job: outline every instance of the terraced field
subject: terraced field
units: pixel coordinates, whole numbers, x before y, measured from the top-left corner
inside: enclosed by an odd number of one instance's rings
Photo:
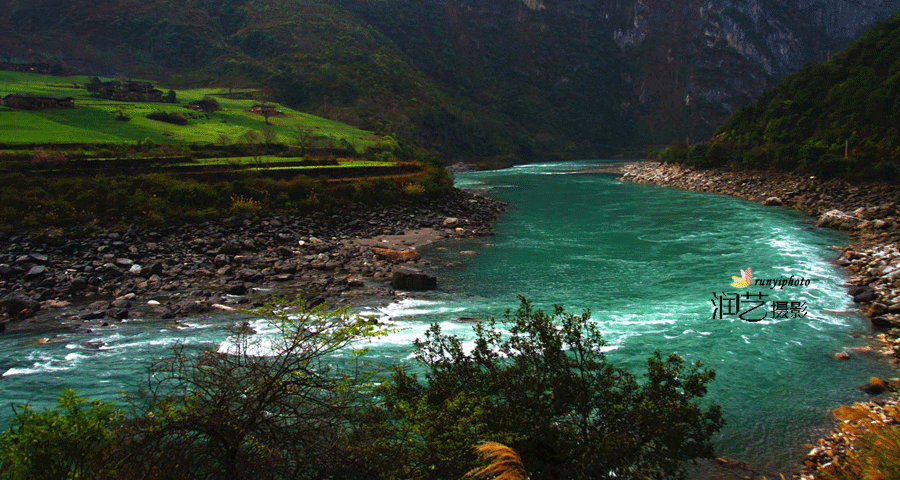
[[[267,142],[290,144],[299,142],[298,135],[312,135],[314,147],[349,145],[359,152],[395,141],[339,122],[307,114],[276,104],[279,114],[265,118],[262,114],[250,112],[252,105],[271,102],[229,97],[257,95],[254,91],[232,91],[230,96],[227,89],[207,88],[175,91],[178,103],[130,102],[94,98],[84,87],[92,78],[84,76],[61,77],[0,70],[0,97],[15,93],[70,97],[75,99],[76,109],[25,111],[0,106],[0,143],[8,144],[85,143],[136,143],[149,139],[157,144],[226,143],[239,142],[251,135],[262,136],[264,129],[272,128],[273,134]],[[207,96],[215,98],[222,109],[212,113],[197,112],[187,108],[190,102],[200,100]],[[187,118],[188,125],[177,125],[149,119],[147,115],[156,112],[173,113]],[[119,115],[129,117],[130,121],[116,121]]]

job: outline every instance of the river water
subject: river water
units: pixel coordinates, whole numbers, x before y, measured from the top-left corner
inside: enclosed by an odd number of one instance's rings
[[[589,308],[609,344],[607,354],[610,360],[639,374],[647,358],[656,350],[698,360],[718,373],[706,400],[722,405],[728,423],[716,440],[717,454],[744,460],[766,470],[790,470],[829,424],[829,408],[866,398],[854,387],[874,376],[890,376],[890,368],[880,360],[857,354],[849,361],[834,360],[833,353],[864,344],[867,321],[856,312],[843,287],[847,274],[833,263],[839,253],[833,247],[849,240],[836,232],[812,228],[809,219],[801,213],[728,197],[620,182],[613,175],[585,172],[607,161],[594,160],[521,166],[505,170],[457,174],[457,186],[482,190],[512,205],[492,237],[423,248],[439,278],[439,290],[415,295],[390,305],[359,305],[360,311],[394,323],[397,332],[371,343],[371,355],[387,363],[410,362],[411,344],[435,321],[447,332],[468,336],[472,326],[457,318],[500,318],[506,309],[516,309],[519,293],[546,310],[559,303],[576,314]],[[223,348],[228,336],[227,320],[208,318],[187,321],[187,329],[134,318],[96,335],[50,335],[54,343],[35,345],[36,333],[13,333],[0,336],[0,419],[9,419],[12,404],[52,405],[61,388],[74,388],[81,394],[108,399],[141,386],[149,359],[164,355],[181,342],[197,348]],[[750,266],[756,279],[803,278],[802,284],[773,289],[761,286],[734,288],[731,277]],[[268,331],[260,321],[255,324],[263,334]]]

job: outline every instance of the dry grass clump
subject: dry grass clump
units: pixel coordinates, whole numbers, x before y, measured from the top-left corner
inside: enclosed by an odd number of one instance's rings
[[[482,480],[527,480],[528,476],[519,454],[513,449],[505,445],[495,442],[486,442],[475,447],[476,453],[482,461],[489,462],[487,465],[471,470],[464,476],[467,478],[472,478]]]
[[[839,428],[849,441],[849,446],[842,457],[837,458],[826,468],[820,469],[818,478],[826,480],[900,480],[900,409],[895,402],[880,408],[858,403],[852,407],[846,406],[835,410],[834,414],[839,423]]]

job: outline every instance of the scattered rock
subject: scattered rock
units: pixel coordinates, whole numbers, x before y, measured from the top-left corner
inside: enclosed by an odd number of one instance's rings
[[[773,196],[766,198],[762,203],[763,205],[770,206],[782,206],[783,204],[782,200],[778,197],[774,196]]]
[[[27,310],[34,313],[40,309],[40,303],[31,297],[18,292],[14,292],[7,295],[0,299],[0,305],[12,316],[19,316],[23,311]]]
[[[882,380],[876,377],[872,377],[868,383],[864,385],[857,387],[862,391],[871,395],[877,395],[882,393],[887,390],[887,384]]]
[[[393,288],[398,290],[417,291],[433,290],[437,288],[437,278],[417,269],[407,268],[401,268],[393,272],[391,284]]]
[[[854,285],[849,288],[848,292],[853,298],[854,302],[859,303],[868,302],[875,299],[875,291],[871,286],[867,285]]]
[[[871,322],[874,327],[881,329],[890,329],[900,327],[900,319],[897,315],[890,314],[886,315],[883,315],[871,317]]]
[[[858,218],[836,209],[834,210],[829,210],[820,216],[816,224],[817,227],[831,228],[839,230],[851,230],[857,227],[862,221]]]
[[[231,295],[245,295],[248,291],[246,284],[242,282],[233,282],[226,285],[225,293]]]
[[[117,258],[115,264],[118,266],[124,268],[130,268],[133,264],[134,266],[134,261],[130,259],[126,258]]]
[[[839,352],[835,354],[834,353],[834,358],[841,360],[848,360],[851,358],[849,353],[847,352]]]
[[[193,315],[206,313],[210,311],[211,307],[206,303],[194,300],[188,300],[177,303],[175,306],[176,312],[182,315]]]
[[[41,304],[44,309],[57,309],[66,308],[72,305],[70,302],[62,300],[51,299],[46,301]]]
[[[29,279],[33,279],[41,276],[47,274],[47,268],[41,265],[35,265],[25,274],[25,278]]]
[[[377,256],[397,262],[402,261],[412,261],[419,260],[422,256],[415,250],[410,249],[408,250],[395,250],[377,247],[372,247],[371,252]]]
[[[501,203],[461,189],[442,199],[424,199],[413,204],[396,204],[373,208],[369,205],[332,212],[314,212],[306,215],[225,219],[185,225],[170,225],[149,229],[134,226],[125,231],[99,234],[79,227],[66,227],[56,236],[54,242],[41,242],[42,252],[35,252],[35,243],[26,235],[0,234],[0,298],[16,290],[44,302],[51,300],[68,301],[76,305],[101,298],[124,298],[124,292],[138,295],[126,303],[101,301],[68,314],[54,307],[53,316],[86,320],[120,318],[138,313],[131,308],[132,302],[146,303],[139,313],[170,317],[203,313],[219,299],[208,292],[229,293],[240,297],[231,300],[240,305],[262,304],[267,296],[291,296],[290,289],[316,302],[339,297],[338,303],[350,301],[341,297],[350,290],[369,286],[353,295],[394,296],[386,280],[391,278],[391,263],[421,260],[419,251],[398,249],[390,258],[376,255],[355,240],[429,229],[443,238],[460,238],[491,234],[493,221],[505,210]],[[39,303],[27,308],[9,300],[0,312],[10,318],[32,315],[41,309]],[[435,277],[427,276],[412,288],[435,288]],[[147,298],[172,298],[166,306]],[[45,308],[64,304],[46,303]]]

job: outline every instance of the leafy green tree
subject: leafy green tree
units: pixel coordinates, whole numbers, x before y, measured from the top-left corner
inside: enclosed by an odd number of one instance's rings
[[[102,88],[102,84],[101,80],[97,77],[93,77],[89,82],[85,84],[85,87],[88,92],[94,94],[98,94]]]
[[[77,396],[73,390],[66,390],[59,396],[57,408],[38,411],[26,406],[15,412],[11,427],[0,438],[0,477],[10,480],[113,478],[110,471],[111,464],[107,463],[113,444],[115,426],[122,417],[122,412],[110,404]]]
[[[416,448],[428,458],[417,459],[420,464],[433,467],[431,478],[457,478],[475,465],[473,456],[455,458],[455,463],[443,461],[444,451],[453,450],[452,439],[427,434],[427,427],[438,420],[456,426],[468,418],[472,437],[505,443],[519,452],[532,479],[580,479],[584,478],[653,479],[682,478],[684,461],[713,456],[711,438],[724,424],[719,406],[704,407],[699,403],[715,373],[696,364],[688,365],[676,354],[665,358],[658,352],[648,359],[643,381],[608,362],[601,349],[606,345],[587,311],[580,315],[567,314],[559,305],[549,315],[523,299],[515,314],[508,312],[504,320],[509,334],[503,333],[494,321],[474,327],[474,348],[467,352],[460,337],[443,333],[438,325],[433,325],[423,340],[416,342],[416,361],[425,371],[426,383],[419,382],[416,376],[400,369],[380,391],[385,400],[382,415],[393,425],[410,424],[409,434],[393,437],[399,444],[415,437],[425,445]],[[448,405],[480,399],[476,408],[447,410]],[[440,420],[455,411],[458,418]]]

